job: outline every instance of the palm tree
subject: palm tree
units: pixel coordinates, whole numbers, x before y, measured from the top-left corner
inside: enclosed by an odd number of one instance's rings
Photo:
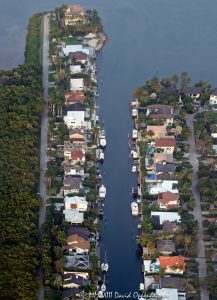
[[[189,244],[192,242],[192,237],[190,236],[184,236],[183,240],[184,238],[184,254],[187,252]]]

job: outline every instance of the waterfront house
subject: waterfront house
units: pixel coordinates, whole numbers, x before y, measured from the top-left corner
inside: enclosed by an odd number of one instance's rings
[[[66,298],[71,299],[78,298],[80,295],[82,291],[80,288],[64,288],[61,294],[62,294],[62,300],[66,299],[64,298],[68,299]]]
[[[65,220],[66,221],[74,225],[79,225],[83,223],[84,219],[84,213],[82,212],[80,212],[76,209],[65,209],[63,212]]]
[[[160,266],[161,269],[164,269],[166,274],[178,274],[182,275],[184,273],[186,265],[185,258],[181,256],[159,256]]]
[[[63,284],[63,288],[78,288],[82,286],[87,285],[89,282],[89,276],[87,272],[85,273],[77,272],[73,272],[65,271],[62,276]]]
[[[202,88],[200,87],[187,87],[184,91],[185,96],[191,97],[194,100],[196,100],[201,96],[202,92]]]
[[[90,49],[89,47],[85,47],[82,45],[81,44],[77,45],[64,45],[63,43],[62,52],[65,56],[68,56],[70,53],[81,52],[87,55],[88,57],[90,54]]]
[[[154,161],[155,163],[164,162],[169,163],[173,163],[174,159],[173,161],[173,154],[167,153],[161,153],[155,152],[154,155]]]
[[[160,287],[160,280],[159,275],[155,274],[151,275],[151,274],[148,275],[144,273],[144,285],[145,291],[150,290],[148,289],[153,290],[155,290]]]
[[[89,239],[91,235],[91,234],[90,230],[86,227],[75,226],[71,226],[67,231],[67,236],[75,234],[77,234],[87,240],[89,240]]]
[[[160,287],[163,288],[175,288],[180,292],[185,292],[186,288],[186,285],[183,278],[176,276],[165,276],[160,278]]]
[[[64,196],[68,195],[69,194],[78,194],[82,192],[83,187],[82,185],[82,181],[80,177],[66,176],[64,178],[63,185],[64,183],[63,190]]]
[[[165,126],[171,126],[173,124],[174,116],[173,114],[153,114],[149,115],[152,120],[158,120],[163,122]]]
[[[84,82],[83,78],[73,78],[75,79],[70,79],[70,91],[76,92],[81,91],[85,90],[84,89]]]
[[[75,164],[79,163],[83,164],[85,161],[85,150],[83,149],[74,149],[65,147],[64,150],[64,159],[70,162],[70,163],[75,165]]]
[[[83,212],[87,211],[88,206],[88,202],[86,201],[86,197],[72,196],[73,197],[66,196],[64,199],[65,209],[76,209],[81,212]]]
[[[88,59],[88,55],[85,53],[81,51],[77,51],[75,52],[69,53],[69,56],[72,62],[76,61],[77,62],[82,63],[80,64],[85,65]]]
[[[150,195],[156,195],[160,193],[166,192],[168,191],[172,193],[178,193],[178,189],[175,187],[178,183],[178,181],[174,180],[163,180],[162,182],[158,183],[148,186],[147,190]]]
[[[175,173],[176,168],[175,164],[167,163],[169,164],[163,163],[157,163],[156,166],[156,175],[166,174],[171,175]]]
[[[69,130],[69,140],[75,143],[85,143],[85,135],[84,130],[78,129],[73,129]]]
[[[85,109],[84,105],[80,103],[75,103],[77,104],[72,104],[68,106],[67,105],[67,110],[65,115],[64,116],[64,122],[69,130],[71,128],[73,129],[80,128],[84,128],[86,124],[85,121]]]
[[[85,270],[89,269],[90,265],[89,259],[89,255],[71,255],[69,256],[65,256],[66,261],[64,265],[64,266],[68,268],[73,267],[78,269]]]
[[[173,115],[174,108],[173,107],[173,106],[162,104],[153,104],[146,106],[147,111],[146,114],[147,116],[151,114],[169,114]]]
[[[144,274],[155,273],[159,273],[160,267],[160,263],[159,258],[155,258],[157,259],[144,259],[143,262],[143,266]]]
[[[175,222],[179,223],[181,222],[181,218],[179,214],[176,212],[162,212],[152,211],[151,214],[152,223],[155,225],[161,225],[168,221],[171,222]]]
[[[64,175],[81,176],[83,179],[84,175],[84,167],[77,165],[72,164],[68,162],[64,162],[63,165],[64,171]]]
[[[170,255],[175,252],[175,243],[171,240],[160,240],[157,244],[157,250],[163,255]]]
[[[159,193],[158,200],[160,210],[161,209],[173,209],[178,208],[180,202],[179,195],[174,193],[168,192],[162,192],[164,193]]]
[[[163,226],[163,231],[167,233],[178,233],[181,229],[180,225],[177,224],[177,222],[172,222],[168,221],[164,223]]]
[[[69,272],[62,274],[63,284],[63,288],[77,288],[84,285],[84,278],[76,275],[72,273],[72,274]]]
[[[156,150],[159,150],[163,152],[163,153],[172,154],[174,151],[176,144],[176,142],[173,136],[170,137],[172,138],[166,137],[168,138],[161,138],[156,141],[155,146]]]
[[[68,105],[78,103],[83,103],[85,99],[84,92],[82,91],[78,91],[80,92],[69,92],[65,94],[65,104]]]
[[[67,246],[66,244],[66,249],[70,252],[72,252],[76,254],[82,254],[80,255],[87,254],[88,254],[90,249],[90,241],[85,239],[77,234],[73,234],[73,235],[68,236],[66,240]]]
[[[165,125],[159,125],[161,126],[155,125],[148,125],[147,128],[147,132],[146,137],[149,139],[157,139],[165,137],[167,134],[167,130]]]
[[[217,103],[217,88],[215,89],[211,92],[209,101],[211,105],[216,105]]]
[[[179,292],[177,288],[163,288],[161,289],[156,289],[155,293],[156,295],[156,297],[150,299],[156,300],[158,299],[165,300],[186,300],[186,293],[184,292]]]
[[[78,74],[82,72],[82,70],[81,65],[70,65],[70,73],[73,74]]]
[[[74,4],[72,5],[68,5],[64,12],[64,22],[65,26],[73,26],[79,23],[84,23],[86,19],[85,13],[85,9],[79,4]]]

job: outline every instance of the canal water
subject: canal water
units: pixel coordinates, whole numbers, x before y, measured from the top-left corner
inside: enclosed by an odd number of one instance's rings
[[[132,163],[129,158],[128,143],[128,133],[133,129],[129,111],[128,104],[132,97],[132,90],[154,75],[167,76],[187,70],[193,81],[206,80],[217,86],[217,38],[216,34],[217,22],[216,14],[217,8],[217,0],[133,0],[83,0],[78,2],[86,6],[84,7],[97,9],[103,21],[105,30],[110,39],[102,54],[98,59],[99,73],[103,80],[100,89],[99,104],[101,108],[100,113],[104,120],[108,143],[105,154],[105,160],[103,168],[105,174],[104,179],[108,192],[104,209],[107,220],[102,229],[102,256],[105,248],[110,267],[107,287],[109,291],[124,293],[137,291],[141,278],[141,265],[137,255],[137,247],[135,241],[137,222],[131,215],[130,204],[132,200],[130,196],[130,186],[136,182],[136,178],[131,172]],[[54,0],[19,0],[0,0],[0,68],[10,68],[23,62],[23,55],[28,18],[34,13],[46,10],[51,10],[64,1]]]

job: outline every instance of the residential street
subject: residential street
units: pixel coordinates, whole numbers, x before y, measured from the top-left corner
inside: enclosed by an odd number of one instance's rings
[[[186,120],[187,120],[187,124],[192,134],[190,138],[189,137],[190,152],[190,156],[189,158],[191,163],[193,167],[193,172],[192,191],[196,201],[196,204],[193,212],[195,220],[199,221],[198,222],[199,228],[197,239],[198,239],[197,248],[197,260],[199,264],[200,289],[201,295],[201,300],[208,300],[209,298],[209,294],[206,286],[204,280],[206,278],[207,274],[207,266],[205,256],[205,248],[203,228],[201,210],[200,199],[200,195],[197,187],[198,179],[198,160],[196,156],[196,149],[194,133],[194,121],[195,114],[189,115],[191,114],[188,114]]]
[[[46,176],[47,162],[47,149],[48,127],[48,79],[49,57],[49,15],[44,15],[44,25],[43,48],[43,81],[44,95],[45,107],[44,112],[42,116],[41,127],[41,137],[40,160],[40,185],[39,192],[42,204],[39,210],[39,228],[41,231],[41,226],[44,224],[46,216],[46,198],[47,200],[46,191],[46,179],[45,174]],[[40,284],[40,288],[38,298],[38,300],[44,300],[43,273],[41,268],[39,272]]]

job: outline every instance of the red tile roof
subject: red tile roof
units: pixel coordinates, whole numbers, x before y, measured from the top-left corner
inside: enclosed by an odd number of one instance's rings
[[[175,267],[184,271],[186,265],[184,257],[180,256],[159,256],[160,263],[160,267],[164,269]]]
[[[174,193],[168,192],[162,192],[164,193],[160,193],[159,196],[160,203],[164,205],[168,205],[170,202],[171,201],[176,201],[179,205],[180,200],[179,202],[179,195]]]
[[[163,147],[174,147],[176,146],[176,142],[174,138],[161,138],[157,140],[155,146],[160,148]]]
[[[72,150],[71,153],[71,158],[72,160],[76,160],[81,159],[85,156],[83,152],[79,150]]]
[[[74,4],[72,5],[68,5],[67,12],[67,14],[76,15],[80,14],[84,14],[85,12],[84,6],[83,8],[80,4]]]
[[[84,93],[82,92],[68,92],[70,93],[66,93],[65,96],[65,101],[68,103],[79,103],[84,101],[85,99]]]

